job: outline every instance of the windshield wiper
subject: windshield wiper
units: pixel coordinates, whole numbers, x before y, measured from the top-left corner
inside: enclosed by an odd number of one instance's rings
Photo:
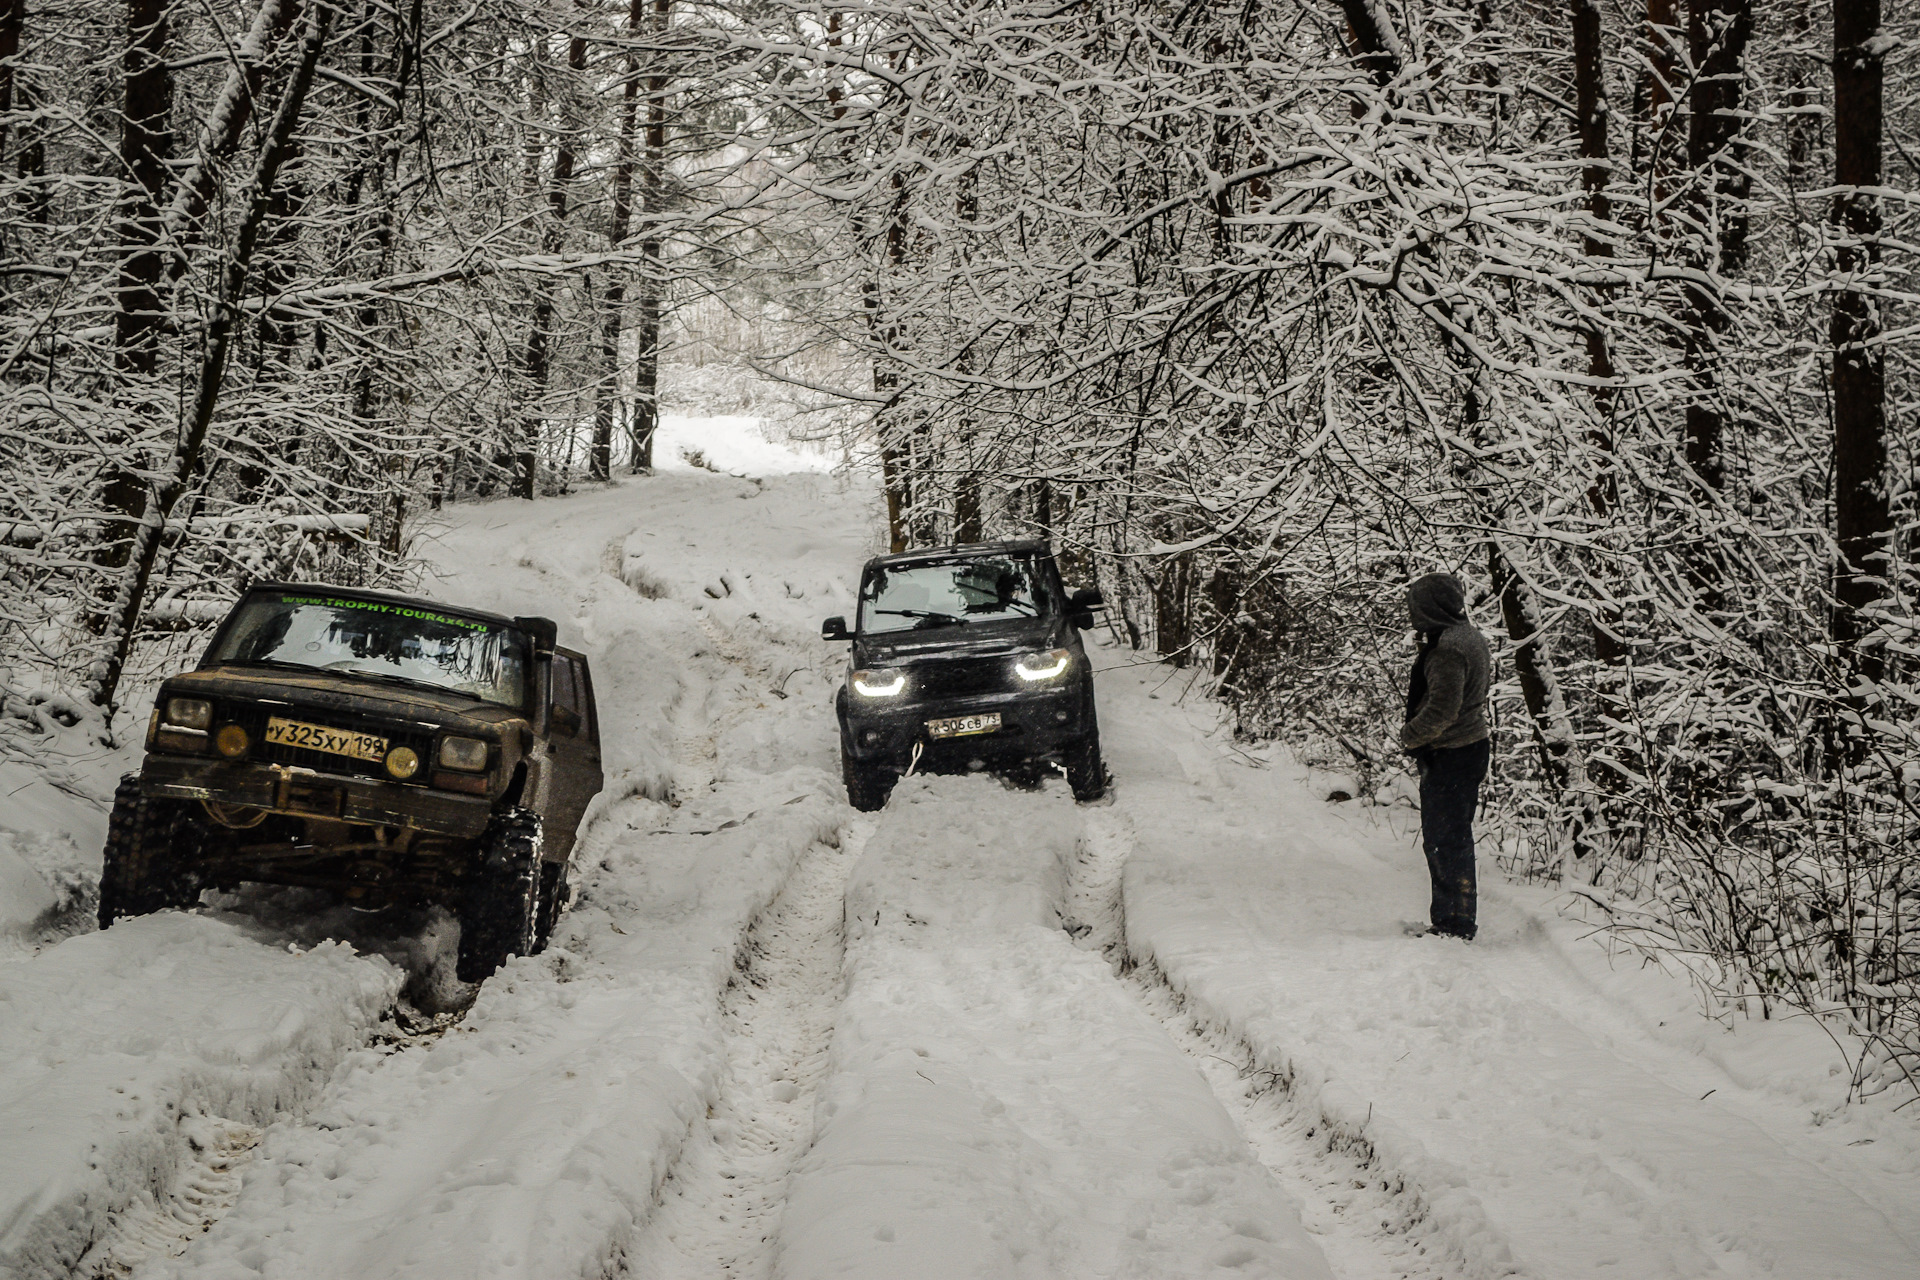
[[[940,612],[911,609],[877,609],[870,611],[876,614],[909,617],[917,620],[915,629],[929,629],[933,627],[949,625],[966,625],[968,620],[962,617]]]
[[[219,659],[219,665],[234,665],[250,667],[260,667],[297,670],[312,672],[319,672],[324,670],[311,664],[281,659],[255,658],[247,659],[239,658]]]

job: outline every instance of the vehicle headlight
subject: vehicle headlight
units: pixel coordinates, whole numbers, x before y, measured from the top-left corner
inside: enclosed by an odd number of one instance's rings
[[[237,759],[245,755],[250,745],[250,739],[246,730],[238,724],[229,724],[223,726],[214,739],[215,747],[219,754],[230,759]]]
[[[386,769],[393,778],[400,780],[405,780],[413,777],[419,770],[420,762],[417,752],[407,746],[397,746],[388,752],[384,761]]]
[[[473,772],[483,771],[487,766],[489,745],[486,741],[462,737],[449,736],[442,739],[438,755],[439,763],[445,768]]]
[[[212,715],[212,704],[206,700],[187,698],[172,698],[167,701],[164,721],[175,726],[205,731],[209,727]]]
[[[1026,654],[1017,659],[1015,665],[1016,674],[1025,682],[1034,683],[1052,680],[1062,675],[1070,666],[1072,655],[1070,650],[1062,648],[1048,651]]]
[[[866,697],[883,698],[896,696],[904,690],[906,679],[905,672],[897,669],[856,670],[851,677],[852,686],[856,692]]]

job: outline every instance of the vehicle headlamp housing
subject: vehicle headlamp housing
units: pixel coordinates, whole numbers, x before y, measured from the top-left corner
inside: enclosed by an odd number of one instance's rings
[[[862,696],[873,698],[886,698],[899,695],[905,688],[906,676],[904,671],[897,669],[873,669],[853,671],[850,681],[853,689]]]
[[[489,754],[489,744],[484,740],[448,735],[441,740],[438,755],[439,764],[445,768],[470,772],[479,772],[486,770]]]
[[[163,722],[168,725],[205,731],[210,726],[212,715],[212,705],[209,700],[175,697],[167,700]]]
[[[1072,659],[1072,652],[1064,647],[1047,651],[1024,654],[1015,661],[1015,672],[1024,683],[1038,683],[1057,679],[1069,669]]]

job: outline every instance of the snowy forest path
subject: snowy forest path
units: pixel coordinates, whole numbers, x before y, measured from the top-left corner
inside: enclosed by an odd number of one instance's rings
[[[1093,646],[1113,801],[1076,806],[1058,778],[1026,791],[983,776],[907,779],[880,814],[855,816],[840,790],[832,702],[843,651],[816,638],[821,617],[851,612],[849,584],[878,524],[858,480],[663,475],[549,501],[458,507],[432,550],[438,596],[510,613],[548,613],[593,663],[608,777],[574,854],[575,901],[545,954],[505,965],[456,1024],[408,1037],[382,1026],[407,977],[450,943],[450,920],[429,921],[402,949],[365,932],[289,940],[265,898],[149,917],[64,942],[0,972],[10,1024],[0,1138],[55,1181],[12,1189],[41,1208],[37,1277],[65,1275],[88,1246],[112,1273],[157,1277],[296,1275],[313,1280],[540,1280],[558,1273],[659,1278],[1260,1275],[1282,1280],[1634,1275],[1650,1280],[1769,1275],[1876,1280],[1919,1273],[1920,1145],[1861,1110],[1832,1108],[1823,1045],[1800,1038],[1784,1060],[1700,1020],[1685,982],[1610,962],[1541,892],[1503,885],[1483,858],[1483,933],[1471,947],[1401,933],[1427,889],[1407,809],[1332,804],[1284,751],[1238,744],[1183,675],[1106,644]],[[193,1134],[229,1119],[255,1145],[211,1175],[191,1150]]]
[[[1480,933],[1473,943],[1406,935],[1402,922],[1425,914],[1429,887],[1412,809],[1327,801],[1352,781],[1300,768],[1287,753],[1238,745],[1191,682],[1110,653],[1101,688],[1103,727],[1129,848],[1122,880],[1124,957],[1147,993],[1268,1090],[1262,1108],[1366,1166],[1356,1180],[1388,1185],[1399,1204],[1393,1227],[1453,1275],[1640,1276],[1653,1280],[1770,1274],[1874,1279],[1920,1273],[1920,1192],[1913,1180],[1920,1149],[1901,1119],[1841,1106],[1844,1065],[1814,1027],[1757,1023],[1725,1029],[1702,1018],[1686,976],[1649,969],[1558,914],[1551,890],[1503,882],[1482,836]]]
[[[844,897],[848,872],[859,857],[873,823],[854,822],[836,846],[818,845],[798,863],[777,898],[752,924],[721,1002],[726,1065],[718,1096],[694,1130],[665,1188],[657,1214],[626,1264],[627,1274],[647,1280],[728,1278],[765,1275],[793,1163],[813,1141],[815,1097],[826,1070],[827,1050],[839,1001],[845,938]]]

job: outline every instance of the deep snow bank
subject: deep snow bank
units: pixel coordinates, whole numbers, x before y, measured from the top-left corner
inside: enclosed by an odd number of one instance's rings
[[[899,785],[848,885],[847,999],[836,1027],[815,1145],[796,1170],[778,1243],[775,1274],[793,1280],[816,1276],[943,1277],[1200,1276],[1227,1269],[1237,1274],[1308,1278],[1330,1274],[1288,1203],[1189,1062],[1128,995],[1098,955],[1076,949],[1059,927],[1066,872],[1081,832],[1079,812],[1058,785],[1041,794],[1012,792],[989,778],[910,780]]]
[[[263,946],[239,921],[167,912],[68,941],[31,961],[0,965],[0,1276],[65,1276],[113,1214],[142,1199],[163,1196],[187,1156],[192,1117],[208,1114],[252,1124],[304,1105],[390,1006],[403,975],[382,959],[359,957],[345,945],[330,942],[304,952]]]
[[[582,895],[547,954],[512,961],[487,983],[464,1022],[429,1045],[389,1056],[363,1050],[303,1119],[267,1130],[238,1203],[217,1228],[182,1257],[150,1265],[142,1275],[212,1278],[283,1275],[310,1280],[386,1280],[418,1275],[529,1280],[610,1273],[643,1221],[694,1120],[707,1111],[720,1067],[717,1001],[734,968],[733,946],[809,843],[834,836],[844,809],[822,795],[817,774],[766,779],[766,785],[800,801],[760,808],[758,795],[715,795],[699,821],[638,799],[610,811],[588,843]],[[730,822],[727,831],[697,835],[684,828]],[[661,829],[642,838],[627,823]]]

